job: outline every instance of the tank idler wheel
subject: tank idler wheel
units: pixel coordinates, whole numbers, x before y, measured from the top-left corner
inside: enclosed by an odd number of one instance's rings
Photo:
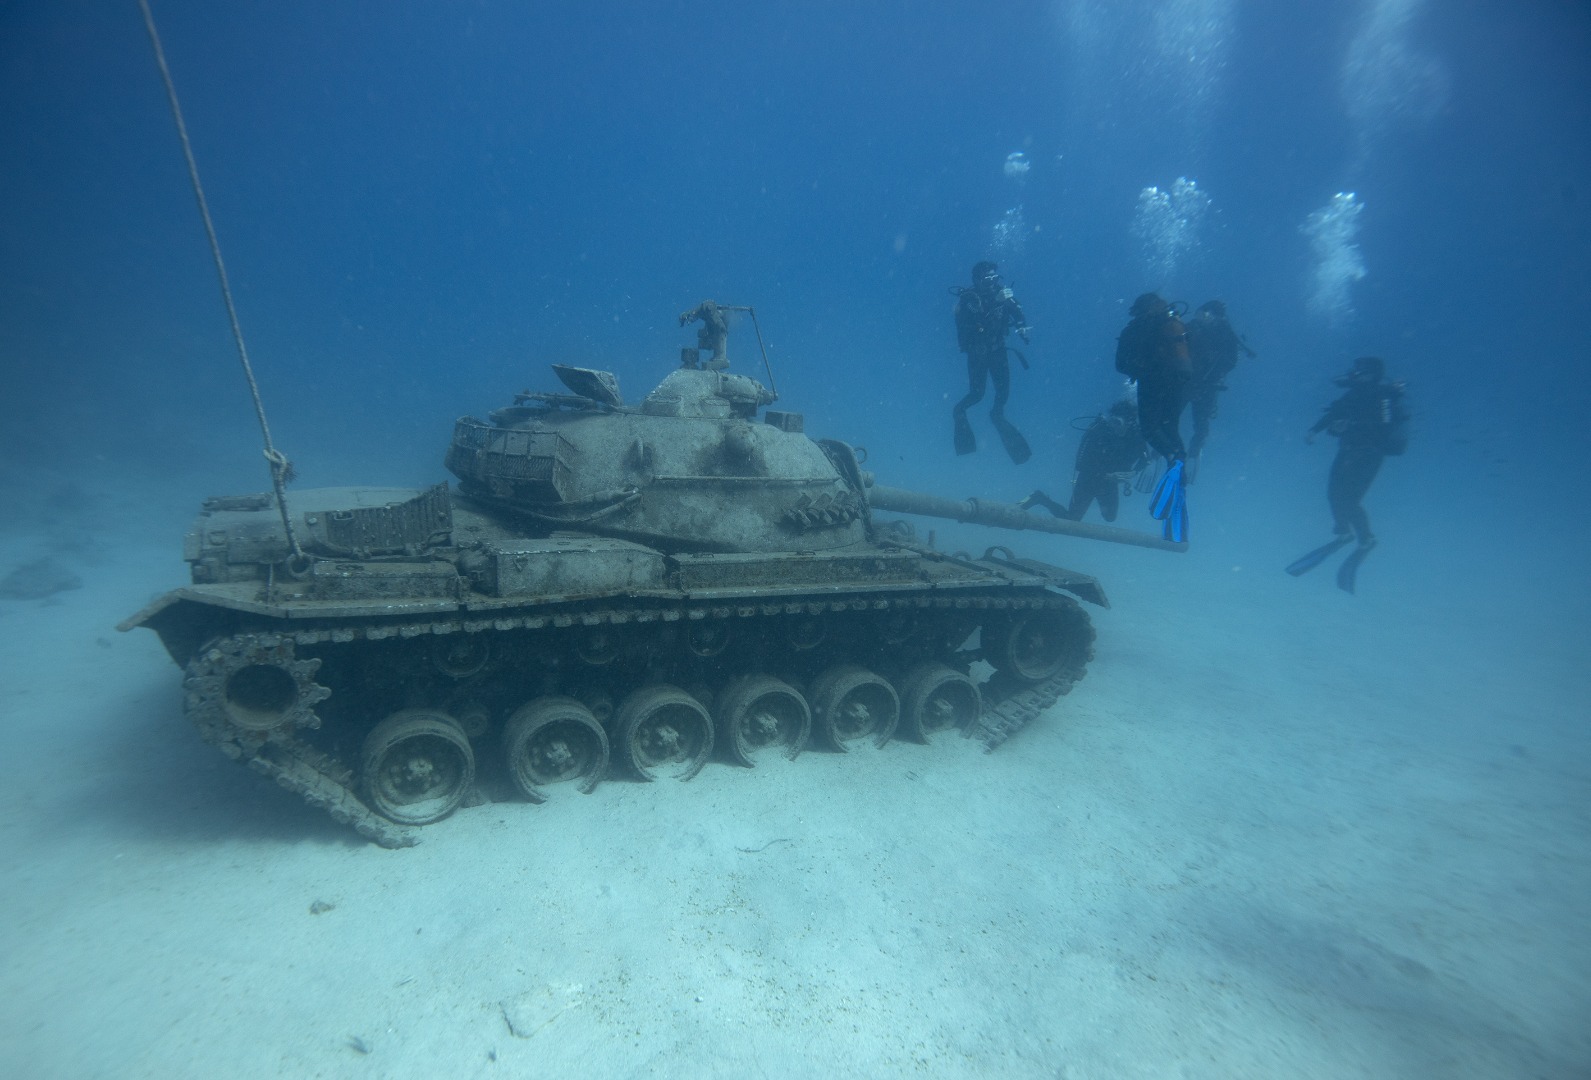
[[[814,723],[830,746],[845,752],[850,744],[870,735],[881,748],[891,737],[899,721],[900,703],[895,691],[885,679],[857,665],[838,665],[820,674],[811,687],[810,700]]]
[[[1070,665],[1085,663],[1087,658],[1078,656],[1078,637],[1073,626],[1056,611],[1018,613],[993,629],[986,658],[995,668],[1020,682],[1038,683],[1057,675]]]
[[[981,696],[975,683],[966,675],[942,663],[927,663],[914,668],[902,681],[900,693],[902,724],[914,738],[927,743],[936,732],[952,729],[966,730],[981,716]]]
[[[219,716],[237,733],[263,735],[280,730],[320,726],[312,707],[329,696],[331,691],[313,680],[322,662],[318,659],[296,659],[292,641],[280,635],[229,639],[215,644],[189,665],[190,674],[204,673],[216,677]]]
[[[747,766],[755,766],[757,758],[770,756],[774,751],[782,751],[785,757],[794,759],[806,743],[811,728],[811,711],[805,698],[792,686],[774,677],[765,675],[745,675],[731,682],[718,697],[714,710],[717,722],[717,735],[733,759]]]
[[[614,728],[619,754],[639,778],[650,781],[663,776],[687,781],[699,772],[711,753],[713,745],[713,725],[707,710],[692,696],[674,685],[654,684],[635,691],[623,701],[615,715]]]
[[[285,737],[291,738],[296,729],[321,726],[314,707],[332,693],[315,681],[322,662],[319,658],[297,659],[292,640],[281,634],[261,634],[222,638],[209,643],[187,663],[184,680],[187,714],[205,739],[233,760],[255,757],[266,743]]]
[[[541,804],[547,797],[546,786],[577,780],[579,792],[589,794],[603,777],[610,757],[607,736],[589,708],[571,697],[548,697],[534,700],[518,708],[504,725],[503,746],[510,776],[516,788],[529,800]]]
[[[415,826],[433,823],[451,814],[460,804],[474,782],[474,758],[468,739],[456,721],[442,712],[430,709],[405,709],[393,714],[374,727],[365,740],[362,759],[365,787],[371,808],[398,824]]]

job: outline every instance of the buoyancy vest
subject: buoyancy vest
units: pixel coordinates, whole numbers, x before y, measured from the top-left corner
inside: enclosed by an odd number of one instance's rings
[[[1134,380],[1160,375],[1178,375],[1186,377],[1193,371],[1187,343],[1186,327],[1175,315],[1158,314],[1133,319],[1118,338],[1116,370]]]

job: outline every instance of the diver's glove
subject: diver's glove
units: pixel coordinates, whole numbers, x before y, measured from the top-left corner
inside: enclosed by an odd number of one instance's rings
[[[1030,344],[1030,339],[1031,327],[1024,325],[1016,329],[1016,332],[1024,344]]]

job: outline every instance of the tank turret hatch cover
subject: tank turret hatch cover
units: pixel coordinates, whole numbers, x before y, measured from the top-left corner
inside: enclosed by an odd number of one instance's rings
[[[641,410],[650,415],[721,419],[732,417],[746,419],[754,417],[758,409],[777,400],[776,395],[757,380],[747,376],[720,371],[681,368],[672,372],[647,396]]]
[[[567,388],[577,395],[614,408],[620,408],[623,404],[617,377],[612,372],[553,363],[552,369]]]

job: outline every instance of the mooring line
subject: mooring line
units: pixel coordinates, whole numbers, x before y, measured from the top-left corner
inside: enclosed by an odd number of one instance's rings
[[[273,444],[261,395],[252,369],[217,236],[202,185],[178,98],[148,0],[138,0],[183,149],[190,178],[217,272],[221,291],[244,374],[248,384],[263,438],[265,457],[269,465],[274,489],[291,553],[290,566],[302,567],[309,562],[297,540],[287,508],[285,486],[292,473],[291,463]]]

